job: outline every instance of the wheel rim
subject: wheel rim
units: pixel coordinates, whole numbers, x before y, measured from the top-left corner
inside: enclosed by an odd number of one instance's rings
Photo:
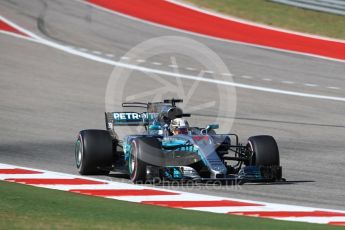
[[[136,166],[136,162],[133,154],[133,152],[132,150],[129,164],[130,172],[130,173],[134,172]]]
[[[80,139],[78,139],[76,143],[76,147],[75,154],[76,164],[77,168],[80,168],[82,163],[83,151],[83,149],[82,144]]]
[[[255,159],[253,159],[255,156],[253,145],[249,140],[247,144],[247,149],[249,153],[250,157],[250,159],[248,163],[250,164],[248,165],[253,165],[255,163]]]
[[[131,179],[134,180],[132,179],[136,177],[137,158],[136,160],[137,147],[135,142],[133,142],[131,146],[130,156],[129,163],[129,171]]]

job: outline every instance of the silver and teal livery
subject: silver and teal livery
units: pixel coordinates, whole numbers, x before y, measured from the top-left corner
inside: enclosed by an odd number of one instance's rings
[[[273,137],[265,135],[249,137],[246,144],[240,144],[236,134],[215,134],[219,124],[210,124],[203,128],[195,127],[190,127],[187,134],[172,135],[169,125],[172,119],[191,116],[175,105],[183,100],[173,99],[161,102],[152,102],[146,103],[136,102],[122,103],[123,108],[136,107],[144,108],[145,112],[106,112],[106,130],[81,130],[76,146],[76,157],[77,167],[81,174],[89,174],[94,171],[101,172],[118,171],[128,173],[134,183],[144,182],[150,180],[176,180],[183,181],[187,180],[200,181],[218,181],[236,183],[282,180],[282,171],[279,160],[278,146]],[[142,133],[129,134],[119,141],[116,131],[119,126],[144,126],[146,131]]]

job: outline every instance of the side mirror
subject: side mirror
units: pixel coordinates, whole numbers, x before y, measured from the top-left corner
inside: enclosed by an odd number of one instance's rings
[[[209,124],[208,126],[207,124],[206,130],[208,131],[214,129],[218,129],[219,128],[219,124]]]

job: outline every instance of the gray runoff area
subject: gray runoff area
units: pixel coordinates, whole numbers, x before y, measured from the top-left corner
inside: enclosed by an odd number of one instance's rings
[[[113,66],[89,60],[37,43],[0,34],[0,79],[0,162],[48,170],[77,174],[74,161],[74,143],[79,130],[92,128],[104,130],[104,100],[107,81],[113,70]],[[165,35],[172,35],[188,37],[204,44],[218,54],[234,75],[234,82],[274,88],[341,97],[345,96],[345,67],[344,63],[290,53],[231,43],[189,34],[152,25],[100,10],[77,1],[66,0],[44,1],[2,0],[0,4],[0,14],[40,36],[61,44],[107,53],[114,54],[114,59],[118,60],[131,48],[148,39]],[[234,121],[231,131],[237,133],[243,143],[250,135],[267,134],[275,136],[279,146],[284,176],[288,182],[283,184],[248,184],[232,187],[213,187],[205,186],[189,187],[177,186],[172,189],[227,197],[310,206],[322,208],[345,209],[345,159],[344,155],[345,113],[344,102],[316,99],[269,93],[237,88],[237,103],[235,116],[227,118]],[[143,92],[152,78],[141,72],[133,71],[130,91]],[[204,95],[215,98],[222,93],[210,89],[208,83],[200,83],[202,88],[189,103],[201,104]],[[190,118],[189,123],[196,124],[200,121],[212,120],[215,115],[212,111],[205,110],[200,112],[198,116]],[[175,57],[181,73],[192,73],[184,67],[193,67],[194,63],[186,57]],[[155,56],[152,60],[163,64],[153,67],[169,70],[170,59],[163,56]],[[110,178],[115,181],[130,182],[125,176],[112,174]],[[320,87],[309,87],[302,84],[282,84],[281,81],[288,81],[314,84]],[[336,86],[341,90],[336,90],[322,86]],[[242,75],[253,76],[252,79],[237,77]],[[185,80],[184,84],[188,86],[192,83]],[[272,81],[262,81],[262,79],[272,79]],[[144,66],[151,63],[139,63]],[[226,117],[227,111],[221,113]],[[176,79],[166,79],[172,82]]]
[[[271,0],[271,1],[285,4],[302,8],[307,9],[336,14],[341,15],[345,15],[345,0]]]

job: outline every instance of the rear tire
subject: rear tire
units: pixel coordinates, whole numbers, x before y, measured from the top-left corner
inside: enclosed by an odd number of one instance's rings
[[[279,150],[277,144],[275,140],[272,136],[262,135],[258,136],[253,136],[248,139],[247,148],[252,155],[249,165],[262,166],[279,166],[280,164]]]
[[[129,171],[130,178],[133,183],[144,183],[146,180],[146,165],[155,165],[154,162],[158,159],[161,152],[161,144],[156,138],[148,137],[138,137],[133,140],[131,144],[131,150],[128,163]]]
[[[75,149],[75,155],[76,165],[81,175],[108,175],[114,159],[113,150],[113,142],[111,137],[108,131],[102,130],[84,130],[79,132],[78,138],[76,142]]]

